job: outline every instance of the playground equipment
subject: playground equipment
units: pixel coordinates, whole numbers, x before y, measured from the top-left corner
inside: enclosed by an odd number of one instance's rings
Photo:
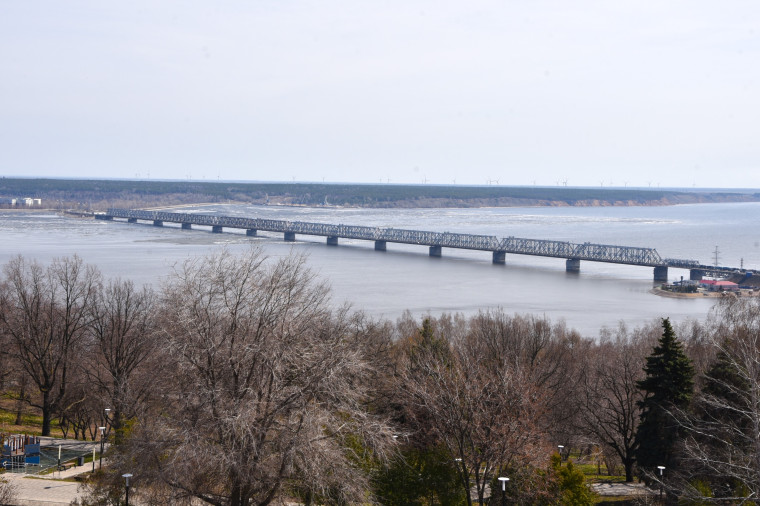
[[[23,469],[29,465],[40,465],[40,440],[37,436],[21,434],[0,434],[0,442],[2,442],[2,453],[0,456],[0,463],[6,470]]]

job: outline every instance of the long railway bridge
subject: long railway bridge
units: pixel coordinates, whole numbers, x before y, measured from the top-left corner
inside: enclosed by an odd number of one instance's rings
[[[192,229],[193,225],[211,227],[212,232],[221,233],[226,228],[246,230],[247,236],[256,236],[258,231],[284,233],[284,241],[296,241],[296,234],[326,237],[327,245],[337,245],[339,239],[349,239],[373,241],[375,250],[385,251],[389,242],[428,246],[430,257],[441,257],[443,248],[491,251],[494,264],[504,264],[506,254],[514,254],[561,258],[566,259],[566,271],[579,272],[581,260],[652,267],[655,281],[668,281],[668,267],[690,270],[690,279],[697,280],[706,275],[727,275],[741,270],[727,267],[716,267],[704,265],[695,260],[661,258],[655,249],[649,248],[522,238],[513,237],[499,238],[495,236],[376,227],[325,224],[321,223],[158,211],[123,209],[113,209],[101,213],[96,213],[95,217],[102,220],[125,219],[129,222],[148,221],[159,227],[166,223],[179,223],[182,229]]]

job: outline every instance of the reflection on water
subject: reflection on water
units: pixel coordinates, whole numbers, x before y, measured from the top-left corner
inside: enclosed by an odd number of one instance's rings
[[[563,259],[507,255],[507,265],[492,265],[490,253],[444,249],[442,258],[430,259],[424,246],[388,244],[388,252],[375,252],[372,242],[341,240],[339,248],[325,246],[323,238],[299,236],[297,243],[284,243],[280,234],[264,233],[250,239],[239,231],[213,235],[207,230],[182,231],[176,226],[154,227],[150,225],[76,219],[54,215],[0,212],[0,263],[20,254],[46,262],[57,256],[79,255],[87,262],[97,264],[105,275],[127,277],[139,283],[159,284],[177,262],[226,246],[236,251],[257,243],[272,257],[294,253],[307,254],[309,265],[331,284],[335,303],[346,302],[375,316],[396,318],[407,308],[415,314],[449,312],[471,314],[481,309],[501,307],[508,312],[533,313],[560,320],[590,336],[596,336],[601,326],[616,326],[621,320],[632,327],[666,315],[677,321],[703,318],[713,303],[708,299],[687,300],[656,297],[649,292],[653,285],[651,268],[582,262],[580,274],[566,274]],[[656,248],[662,257],[693,258],[711,264],[716,244],[719,248],[720,264],[760,268],[760,203],[645,207],[593,208],[423,209],[362,209],[267,207],[222,205],[197,208],[195,212],[370,226],[390,227],[612,244]],[[688,276],[688,272],[671,269],[670,278]]]

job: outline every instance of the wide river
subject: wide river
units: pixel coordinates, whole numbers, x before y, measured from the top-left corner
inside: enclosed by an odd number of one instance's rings
[[[323,238],[298,235],[296,243],[284,243],[282,234],[264,233],[250,239],[241,232],[214,234],[200,228],[185,232],[176,226],[154,227],[145,223],[108,222],[60,216],[53,213],[0,212],[0,263],[20,254],[47,264],[52,258],[77,254],[87,262],[97,265],[106,276],[127,278],[157,286],[177,262],[213,251],[225,244],[233,250],[243,250],[252,242],[261,245],[267,254],[277,257],[293,252],[306,254],[311,268],[330,283],[335,304],[346,302],[377,317],[396,318],[406,309],[416,315],[460,312],[467,315],[489,308],[503,308],[506,312],[544,315],[594,338],[602,327],[615,327],[622,321],[631,328],[665,316],[677,322],[689,319],[703,320],[713,304],[713,299],[672,299],[651,294],[653,269],[582,261],[580,274],[565,273],[565,260],[507,254],[506,265],[492,265],[490,252],[444,249],[442,258],[429,258],[427,247],[388,243],[388,252],[374,252],[373,242],[341,240],[339,247],[327,247]],[[233,205],[200,206],[182,211],[355,225],[390,227],[607,244],[655,248],[663,258],[695,259],[713,265],[718,247],[718,264],[760,269],[760,203],[641,207],[434,209],[375,209],[272,207]],[[688,271],[670,269],[670,280],[688,276]]]

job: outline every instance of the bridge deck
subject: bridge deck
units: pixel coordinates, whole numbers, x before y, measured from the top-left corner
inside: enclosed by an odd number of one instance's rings
[[[423,245],[434,247],[454,248],[591,261],[654,267],[667,267],[670,263],[662,259],[655,249],[638,247],[532,239],[512,237],[500,238],[492,236],[444,232],[435,232],[392,228],[326,224],[320,223],[186,213],[121,209],[109,209],[101,218],[120,218],[219,227],[352,239]]]

